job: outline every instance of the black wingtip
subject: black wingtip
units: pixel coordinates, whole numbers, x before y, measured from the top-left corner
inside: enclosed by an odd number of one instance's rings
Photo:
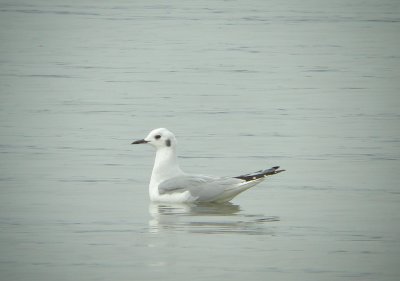
[[[279,166],[276,166],[269,169],[263,170],[262,170],[252,173],[239,176],[233,178],[243,179],[241,180],[250,181],[255,180],[279,173],[285,171],[284,169],[279,170]]]

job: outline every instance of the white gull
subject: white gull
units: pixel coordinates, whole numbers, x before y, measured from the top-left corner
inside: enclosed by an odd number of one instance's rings
[[[131,144],[150,144],[156,148],[156,156],[149,186],[149,193],[151,201],[158,202],[180,203],[203,202],[209,202],[220,203],[229,201],[242,192],[263,181],[268,176],[282,172],[278,166],[248,174],[235,177],[219,177],[200,175],[193,175],[184,173],[178,165],[176,150],[177,141],[173,133],[164,128],[159,128],[151,131],[146,138],[135,141]]]

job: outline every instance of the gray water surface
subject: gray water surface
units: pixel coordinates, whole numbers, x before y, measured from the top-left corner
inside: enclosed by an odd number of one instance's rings
[[[260,1],[109,1],[0,1],[0,280],[330,280],[399,280],[400,240],[400,97],[400,12],[398,0],[368,1]],[[278,165],[287,170],[235,198],[230,205],[174,205],[149,203],[147,190],[154,156],[151,146],[130,146],[133,140],[145,137],[150,129],[166,126],[178,136],[181,167],[188,173],[235,176]]]

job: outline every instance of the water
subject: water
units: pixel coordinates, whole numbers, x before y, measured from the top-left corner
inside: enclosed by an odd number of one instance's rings
[[[0,280],[7,280],[325,280],[398,280],[400,251],[400,203],[399,176],[400,144],[399,51],[400,6],[398,1],[152,1],[113,1],[109,3],[94,1],[0,1],[0,18],[0,154]],[[178,136],[181,165],[186,172],[233,176],[277,165],[287,170],[233,200],[232,204],[194,206],[149,204],[147,190],[154,154],[149,146],[130,146],[130,141],[143,137],[155,127],[167,127]]]

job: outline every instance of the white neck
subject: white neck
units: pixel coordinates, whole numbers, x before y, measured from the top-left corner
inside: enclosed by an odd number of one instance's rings
[[[183,173],[178,164],[175,147],[161,147],[163,148],[158,148],[156,152],[156,156],[152,173],[150,185],[150,188],[154,187],[158,188],[158,184],[165,180],[169,179],[176,176],[182,175]]]

